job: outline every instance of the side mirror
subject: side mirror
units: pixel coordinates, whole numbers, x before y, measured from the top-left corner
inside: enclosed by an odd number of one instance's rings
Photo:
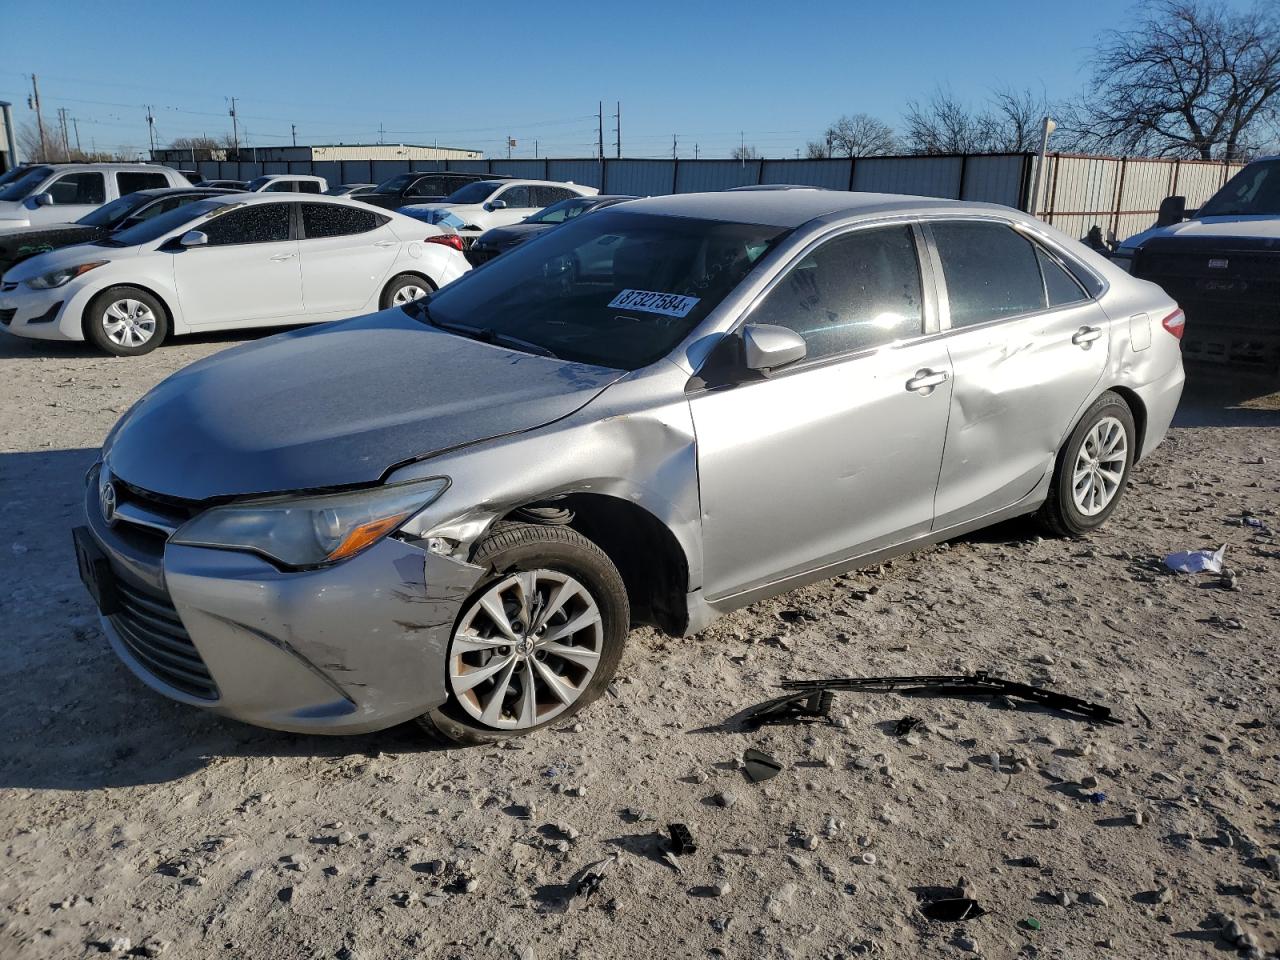
[[[496,199],[489,202],[487,206],[489,210],[494,211],[505,209],[507,208],[507,202],[501,199]]]
[[[184,248],[193,248],[206,246],[209,241],[208,235],[201,231],[195,230],[191,230],[182,235],[179,240],[179,245]]]
[[[747,323],[742,330],[745,366],[752,371],[769,371],[804,358],[807,352],[807,346],[803,338],[791,329],[775,325]]]
[[[36,206],[49,206],[54,205],[54,200],[53,195],[49,192],[43,192],[35,195],[32,199]]]
[[[1159,228],[1180,223],[1186,218],[1186,198],[1182,196],[1167,196],[1160,204],[1156,224]]]

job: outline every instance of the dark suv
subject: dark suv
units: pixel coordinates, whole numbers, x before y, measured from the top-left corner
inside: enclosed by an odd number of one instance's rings
[[[500,176],[441,171],[417,171],[395,176],[378,185],[376,190],[353,197],[362,202],[393,210],[406,205],[433,202],[444,200],[459,188],[467,184],[484,180],[504,179]]]

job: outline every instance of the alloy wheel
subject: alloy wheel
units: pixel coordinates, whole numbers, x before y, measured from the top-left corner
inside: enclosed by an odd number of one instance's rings
[[[427,295],[427,291],[421,286],[414,284],[408,284],[397,288],[393,294],[392,301],[393,305],[400,306],[419,299]]]
[[[1128,436],[1124,425],[1116,417],[1103,417],[1089,430],[1078,450],[1072,477],[1072,495],[1075,507],[1083,515],[1089,517],[1098,515],[1114,500],[1123,481],[1128,452]]]
[[[491,728],[511,730],[532,728],[564,712],[582,696],[598,667],[603,650],[604,626],[599,607],[587,587],[568,573],[546,569],[515,572],[494,583],[469,604],[453,633],[449,654],[449,681],[455,698],[468,715]]]
[[[123,298],[113,302],[104,310],[101,320],[103,330],[108,338],[117,345],[128,348],[135,348],[148,342],[155,334],[157,327],[157,319],[151,308],[143,302],[130,298]]]

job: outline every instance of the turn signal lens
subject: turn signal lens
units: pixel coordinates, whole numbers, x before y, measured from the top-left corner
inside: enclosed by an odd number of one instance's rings
[[[1162,320],[1161,324],[1163,328],[1177,339],[1181,340],[1185,330],[1185,315],[1181,309],[1176,309]]]

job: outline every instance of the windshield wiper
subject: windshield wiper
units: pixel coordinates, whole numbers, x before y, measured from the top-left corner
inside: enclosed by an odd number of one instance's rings
[[[445,323],[431,317],[425,301],[416,301],[423,319],[432,326],[442,330],[492,345],[505,346],[523,352],[558,359],[558,355],[544,346],[487,328],[453,323]]]

